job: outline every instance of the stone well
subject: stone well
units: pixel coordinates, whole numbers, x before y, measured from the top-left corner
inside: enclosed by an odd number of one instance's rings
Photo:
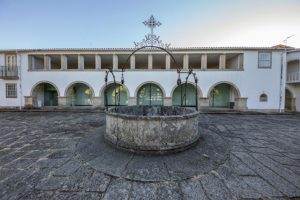
[[[125,107],[115,107],[108,110],[106,114],[106,132],[104,136],[108,142],[119,148],[135,152],[146,152],[161,153],[171,151],[177,151],[185,149],[189,147],[199,139],[198,126],[198,112],[192,109],[179,107],[165,106],[127,106]]]

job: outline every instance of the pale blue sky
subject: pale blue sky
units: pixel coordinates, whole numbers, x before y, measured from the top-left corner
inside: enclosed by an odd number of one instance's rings
[[[172,47],[231,46],[271,46],[279,43],[287,36],[294,34],[296,35],[288,41],[288,45],[300,47],[300,0],[253,0],[249,1],[239,0],[150,0],[86,0],[82,1],[74,0],[0,0],[0,49],[21,48],[93,48],[116,47],[134,47],[133,42],[142,40],[149,31],[142,23],[152,14],[164,25],[155,30],[164,42],[171,43]]]

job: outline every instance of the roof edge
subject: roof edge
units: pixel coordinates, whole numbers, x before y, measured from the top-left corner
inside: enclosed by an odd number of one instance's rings
[[[43,51],[133,51],[137,49],[135,48],[31,48],[24,48],[22,49],[0,49],[0,52],[24,52]],[[270,47],[247,47],[242,46],[238,47],[172,47],[167,49],[171,51],[182,50],[286,50],[293,51],[298,49],[291,47],[280,47],[276,46]],[[155,48],[147,48],[147,50],[155,50]]]

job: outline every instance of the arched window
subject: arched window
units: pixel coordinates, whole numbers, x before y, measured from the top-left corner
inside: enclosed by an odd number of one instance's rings
[[[139,90],[137,94],[137,105],[163,105],[163,93],[161,89],[158,85],[152,83],[148,83],[148,84],[143,85]]]
[[[44,82],[46,83],[40,83],[34,87],[32,94],[33,101],[33,105],[37,107],[48,106],[57,106],[58,104],[58,92],[54,86],[52,84],[48,83]]]
[[[90,106],[92,105],[93,95],[93,90],[87,85],[83,83],[75,83],[69,87],[66,94],[67,98],[67,105],[72,106]]]
[[[262,94],[261,94],[259,99],[261,103],[262,102],[267,102],[268,100],[268,96],[264,93]]]
[[[172,98],[172,105],[175,106],[180,106],[195,107],[196,105],[196,92],[195,87],[194,85],[187,83],[189,84],[184,84],[177,86],[173,93]]]
[[[109,106],[113,106],[117,105],[124,106],[128,105],[128,100],[127,91],[125,87],[123,85],[119,84],[109,84],[104,95],[104,99],[106,103],[105,105]]]
[[[210,107],[229,108],[234,108],[235,98],[239,96],[238,93],[237,89],[231,85],[227,83],[221,83],[217,85],[210,91],[209,96],[209,103]]]

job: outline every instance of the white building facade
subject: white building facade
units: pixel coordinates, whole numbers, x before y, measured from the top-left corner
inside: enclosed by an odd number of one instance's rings
[[[195,107],[197,101],[199,110],[211,109],[256,110],[265,111],[300,110],[300,92],[299,68],[300,52],[296,50],[287,51],[285,48],[276,47],[272,48],[173,48],[167,49],[172,55],[155,48],[147,48],[130,55],[135,49],[37,49],[0,50],[0,108],[26,107],[30,108],[39,107],[73,107],[80,106],[99,107],[116,104],[117,97],[120,105],[170,105]],[[198,79],[197,86],[197,99],[195,95],[195,82],[191,77],[186,84],[185,75],[181,74],[181,82],[184,86],[177,85],[178,74],[177,67],[184,71],[193,70]],[[117,84],[112,84],[113,79],[109,76],[108,85],[104,84],[106,72],[111,67],[116,77]],[[122,68],[124,68],[124,85],[121,84]],[[298,77],[292,77],[292,73],[298,73]]]

